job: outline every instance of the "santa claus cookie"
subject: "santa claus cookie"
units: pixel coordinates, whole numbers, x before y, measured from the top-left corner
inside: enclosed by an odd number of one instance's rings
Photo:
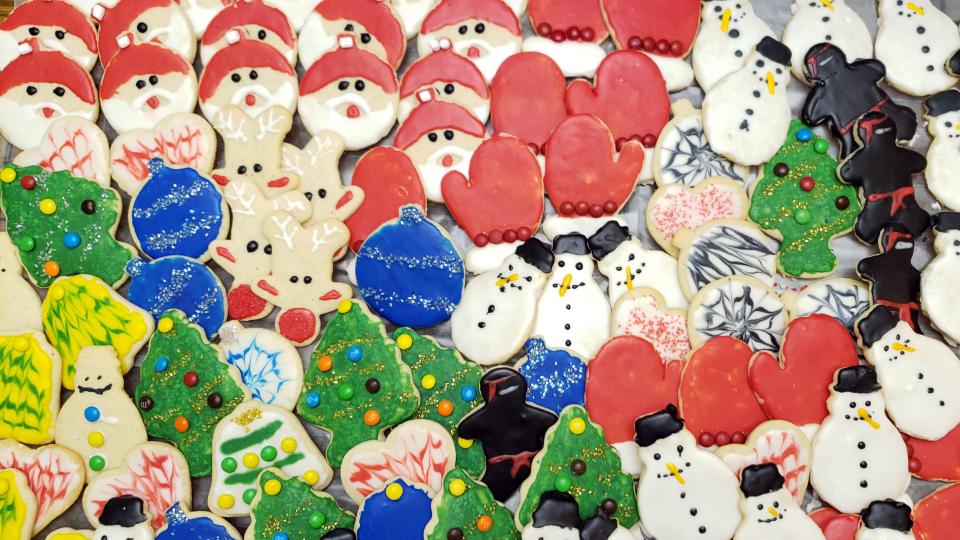
[[[925,112],[924,117],[928,124],[928,130],[933,140],[930,145],[926,154],[927,164],[925,171],[925,176],[927,187],[940,203],[952,210],[960,210],[960,186],[952,173],[960,166],[960,91],[953,89],[938,93],[924,101]]]
[[[692,50],[692,63],[695,76],[699,85],[706,93],[723,77],[742,68],[753,47],[765,37],[775,38],[774,33],[766,23],[755,14],[753,6],[749,0],[706,0],[703,4],[700,29]]]
[[[303,77],[300,88],[299,113],[307,130],[314,135],[325,129],[333,131],[343,138],[347,150],[359,150],[375,144],[390,132],[396,122],[399,99],[398,79],[392,67],[370,52],[359,47],[353,36],[338,37],[339,48],[325,54],[312,64]]]
[[[477,66],[487,81],[491,81],[502,63],[508,58],[521,50],[522,42],[522,33],[517,16],[502,0],[444,0],[427,15],[421,27],[417,40],[418,53],[423,56],[441,48],[444,39],[450,42],[454,51],[466,57]]]
[[[688,325],[691,342],[695,347],[714,336],[731,336],[745,342],[753,350],[775,351],[779,349],[786,322],[783,303],[772,288],[754,277],[736,275],[714,281],[702,289],[691,299],[688,314]]]
[[[693,71],[683,59],[692,48],[700,23],[700,3],[696,0],[601,0],[600,5],[612,37],[618,48],[642,51],[656,62],[670,91],[682,90],[692,84],[694,77]]]
[[[955,22],[930,0],[917,0],[913,2],[905,2],[901,0],[878,0],[879,29],[876,40],[876,58],[886,66],[887,81],[895,88],[910,95],[924,96],[948,89],[958,83],[958,78],[947,72],[947,63],[960,47],[960,33]]]
[[[93,80],[83,67],[60,52],[41,50],[28,42],[20,44],[18,51],[20,56],[8,64],[0,73],[0,133],[8,142],[21,149],[31,148],[40,145],[44,135],[54,121],[65,116],[75,116],[95,122],[99,113],[99,102]]]
[[[29,166],[38,165],[51,172],[65,170],[75,177],[91,180],[106,188],[110,186],[111,167],[110,160],[110,148],[105,133],[94,123],[78,116],[64,116],[53,122],[44,134],[39,146],[26,149],[15,157],[14,163],[21,166]]]
[[[212,172],[211,177],[219,186],[224,186],[235,180],[250,180],[264,196],[272,197],[296,189],[300,182],[300,176],[282,168],[282,152],[283,140],[292,127],[292,113],[280,106],[272,106],[256,117],[249,117],[239,106],[227,105],[216,112],[211,122],[224,141],[224,166]]]
[[[804,70],[804,59],[808,51],[818,44],[828,42],[843,51],[848,59],[854,61],[873,58],[873,44],[872,35],[864,21],[845,0],[816,1],[802,0],[795,0],[791,7],[793,14],[783,31],[782,42],[794,52],[791,63],[794,76],[804,83],[808,82]]]
[[[345,37],[352,37],[356,47],[372,54],[395,69],[399,68],[404,56],[406,45],[404,29],[391,7],[391,2],[383,0],[325,0],[317,5],[306,18],[300,31],[299,46],[301,63],[308,69],[322,56],[343,46],[340,40]]]
[[[0,23],[0,31],[9,32],[12,38],[18,43],[26,42],[34,40],[41,50],[56,51],[61,52],[88,71],[93,68],[97,60],[97,31],[88,17],[89,12],[83,12],[69,2],[62,0],[36,0],[22,3]]]
[[[506,133],[516,136],[526,143],[538,156],[544,153],[547,141],[556,125],[568,115],[564,99],[567,86],[565,77],[554,61],[541,53],[525,52],[511,56],[504,62],[491,84],[491,119],[494,133]]]
[[[746,467],[765,464],[774,464],[784,479],[784,486],[797,504],[802,503],[808,486],[812,453],[809,439],[800,428],[788,422],[777,420],[770,420],[758,425],[750,434],[744,444],[731,444],[718,448],[716,452],[739,477]]]
[[[467,175],[471,162],[471,158],[486,136],[486,129],[483,123],[472,115],[469,110],[449,102],[434,100],[434,90],[427,89],[420,92],[419,99],[421,103],[400,126],[394,138],[394,144],[408,155],[417,167],[428,200],[435,202],[444,202],[440,186],[445,175],[454,172]]]
[[[231,30],[237,30],[248,39],[257,40],[269,45],[280,51],[291,65],[295,65],[297,57],[297,41],[296,31],[282,10],[261,0],[239,0],[220,10],[209,22],[202,34],[200,45],[200,59],[205,66],[216,52],[230,45],[227,39],[227,33]]]
[[[196,38],[189,19],[177,0],[120,0],[111,7],[101,4],[94,5],[90,12],[91,17],[99,23],[98,44],[99,55],[101,63],[106,66],[121,47],[120,40],[125,36],[133,44],[154,43],[165,47],[177,53],[187,62],[192,64],[196,51]]]
[[[949,277],[958,267],[957,261],[960,256],[960,214],[949,212],[933,215],[934,245],[936,256],[922,271],[920,284],[921,306],[933,325],[950,341],[954,343],[960,340],[960,320],[951,301],[957,286]]]
[[[691,348],[689,341],[685,309],[668,309],[665,301],[656,289],[645,287],[638,287],[626,292],[613,305],[611,317],[611,336],[633,335],[644,339],[653,345],[665,363],[684,361]]]
[[[448,173],[443,179],[442,194],[452,215],[474,243],[466,258],[467,269],[476,274],[496,268],[521,243],[533,236],[539,227],[543,211],[543,184],[538,163],[529,149],[517,138],[505,135],[494,135],[494,137],[480,144],[469,163],[469,178],[458,171]]]
[[[198,86],[196,75],[191,65],[175,52],[162,46],[151,43],[135,45],[126,37],[121,37],[119,49],[106,66],[100,85],[101,106],[105,117],[116,132],[122,133],[138,129],[151,129],[161,120],[173,114],[191,113],[196,106]]]
[[[553,59],[567,77],[593,77],[598,67],[606,55],[606,51],[601,46],[608,36],[607,28],[601,12],[599,3],[583,2],[576,0],[532,0],[528,6],[530,19],[535,35],[526,38],[523,43],[523,51],[541,52]]]
[[[271,106],[280,105],[293,114],[297,109],[298,88],[297,75],[282,53],[268,44],[242,36],[239,31],[228,31],[226,35],[228,46],[216,53],[204,67],[200,79],[199,95],[200,107],[205,117],[210,121],[219,109],[230,104],[241,107],[248,116],[256,117]]]
[[[645,215],[647,230],[656,243],[667,253],[676,257],[680,251],[674,244],[674,239],[677,234],[685,230],[694,230],[712,221],[729,219],[741,221],[745,219],[748,211],[749,203],[748,197],[741,184],[725,178],[709,178],[692,189],[679,183],[659,187],[650,198],[647,204]]]
[[[394,13],[403,27],[405,39],[409,39],[415,37],[418,33],[424,19],[431,10],[438,4],[440,0],[389,0]]]
[[[490,93],[488,85],[483,76],[472,62],[447,47],[427,55],[413,63],[404,74],[400,82],[400,103],[398,119],[402,124],[410,114],[420,103],[419,97],[423,91],[431,91],[435,100],[454,103],[468,110],[483,124],[487,121],[490,111]]]
[[[343,139],[331,131],[323,131],[311,139],[303,149],[290,144],[284,143],[282,147],[282,169],[300,177],[300,190],[311,204],[313,221],[322,221],[330,217],[344,222],[358,209],[365,199],[365,192],[360,186],[354,185],[344,186],[340,177],[339,163],[344,150]]]

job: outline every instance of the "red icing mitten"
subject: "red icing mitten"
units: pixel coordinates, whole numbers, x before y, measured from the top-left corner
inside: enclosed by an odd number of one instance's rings
[[[567,115],[564,100],[566,89],[566,79],[554,61],[541,53],[519,53],[508,58],[501,66],[491,84],[491,118],[494,132],[514,135],[535,149],[535,153],[541,153],[553,129]]]
[[[856,515],[841,513],[831,507],[823,507],[816,510],[810,514],[811,519],[818,525],[824,534],[825,540],[854,540],[858,529],[860,525],[860,518]]]
[[[358,161],[355,167],[351,185],[361,187],[365,193],[364,203],[344,222],[350,232],[350,247],[354,252],[358,252],[366,237],[386,222],[397,218],[401,207],[407,205],[416,205],[426,211],[426,197],[416,167],[407,155],[399,149],[391,147],[376,147],[364,154]]]
[[[751,359],[748,374],[750,386],[760,401],[765,412],[772,418],[786,420],[799,426],[821,423],[828,413],[826,403],[835,374],[839,369],[857,365],[859,361],[855,345],[847,329],[834,318],[826,315],[812,315],[789,322],[780,351],[781,361],[768,352],[759,352]]]
[[[545,186],[552,203],[562,217],[590,216],[596,218],[616,214],[627,202],[634,190],[644,162],[644,148],[639,142],[627,142],[618,156],[610,131],[599,119],[591,115],[573,115],[557,125],[547,144]]]
[[[921,479],[954,482],[960,481],[960,426],[958,426],[941,439],[936,441],[930,441],[904,436],[908,451],[910,472]]]
[[[914,533],[918,539],[927,540],[952,540],[957,538],[958,515],[960,515],[960,484],[949,484],[945,487],[940,488],[918,502],[913,513],[914,521]]]
[[[750,432],[768,418],[746,380],[748,365],[753,352],[744,342],[732,337],[721,336],[710,339],[692,353],[684,367],[679,390],[680,411],[688,429],[695,435],[702,446],[723,445],[730,443],[742,444]]]
[[[649,53],[667,57],[683,58],[692,47],[700,24],[700,2],[696,0],[601,0],[601,6],[616,45],[622,49],[642,50]]]
[[[640,141],[647,148],[653,148],[664,126],[669,119],[670,103],[666,85],[656,64],[646,55],[632,51],[617,51],[607,56],[600,65],[597,71],[594,84],[582,79],[574,80],[568,87],[565,100],[569,114],[593,114],[602,120],[610,130],[619,149],[628,140]]]

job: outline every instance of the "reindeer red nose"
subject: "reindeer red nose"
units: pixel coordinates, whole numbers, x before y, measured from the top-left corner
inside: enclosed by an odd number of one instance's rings
[[[350,105],[347,109],[347,114],[348,118],[357,118],[361,115],[361,111],[359,107],[355,105]]]
[[[146,102],[148,106],[154,109],[158,108],[160,105],[160,101],[158,97],[154,96],[149,98]]]
[[[441,163],[443,167],[449,167],[453,165],[454,159],[451,155],[446,155],[442,158]]]
[[[251,107],[256,105],[257,100],[256,96],[252,94],[248,94],[245,98],[245,101],[246,105]]]
[[[480,50],[477,46],[472,46],[468,48],[467,52],[467,56],[471,58],[478,58],[480,55]]]

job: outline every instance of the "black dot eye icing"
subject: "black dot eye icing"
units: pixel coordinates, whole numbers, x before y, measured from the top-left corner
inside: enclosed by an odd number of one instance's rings
[[[341,81],[338,85],[338,89],[342,91],[343,91],[347,90],[350,86],[350,85],[349,81]]]
[[[54,94],[59,97],[63,97],[67,91],[62,87],[57,86],[53,91]]]
[[[235,73],[231,75],[231,80],[236,83],[239,83],[242,79],[241,75]]]
[[[149,27],[148,27],[147,23],[143,22],[139,22],[136,27],[137,31],[141,33],[145,33],[147,32]]]
[[[355,89],[358,91],[362,91],[365,89],[365,85],[364,81],[360,80],[357,80],[354,84]]]
[[[257,35],[260,40],[265,40],[267,36],[267,32],[264,30],[262,29],[258,31]]]

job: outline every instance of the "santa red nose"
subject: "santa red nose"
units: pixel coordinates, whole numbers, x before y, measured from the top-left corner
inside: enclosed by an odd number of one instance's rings
[[[55,112],[53,108],[47,107],[42,107],[42,112],[45,118],[51,118]]]
[[[257,100],[256,96],[252,94],[248,94],[245,98],[245,101],[246,105],[251,107],[256,105]]]
[[[449,167],[453,165],[454,159],[451,155],[446,155],[442,158],[441,162],[442,166],[447,167]]]
[[[348,118],[358,118],[361,114],[360,108],[356,105],[350,105],[347,109],[346,113]]]
[[[158,97],[154,96],[149,98],[146,102],[149,107],[153,109],[157,109],[160,105],[160,101]]]
[[[467,56],[471,58],[479,58],[481,53],[479,48],[475,46],[472,46],[468,48],[467,52]]]

